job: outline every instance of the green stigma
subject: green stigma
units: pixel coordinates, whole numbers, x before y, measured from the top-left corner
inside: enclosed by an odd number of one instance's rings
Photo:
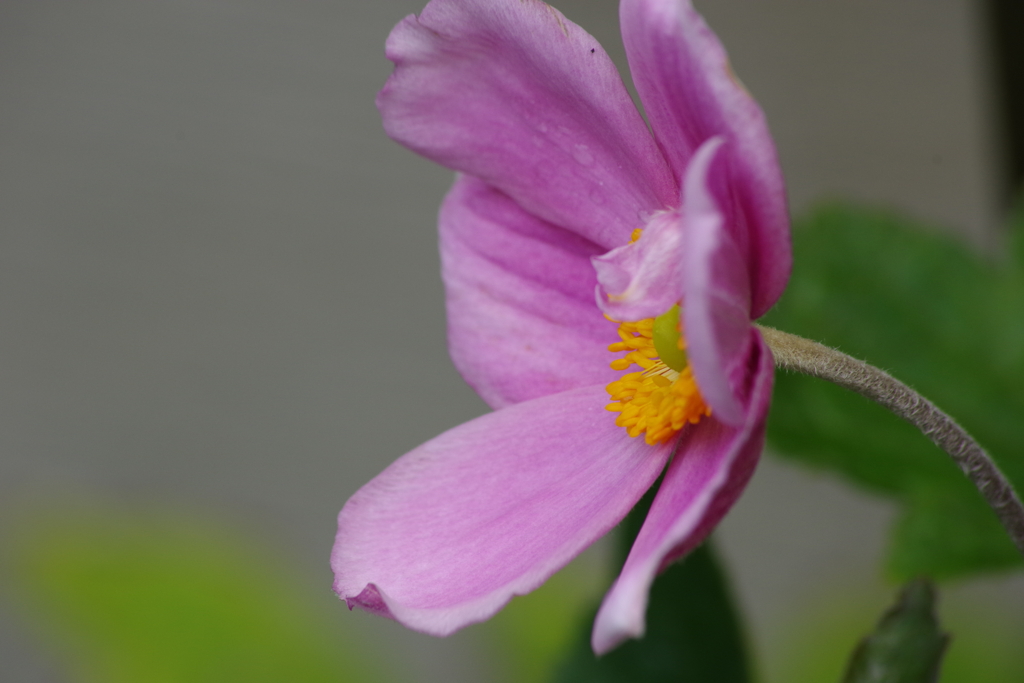
[[[653,329],[653,343],[661,361],[670,368],[681,373],[686,367],[688,363],[686,351],[681,346],[680,319],[680,307],[675,305],[665,313],[655,318]]]

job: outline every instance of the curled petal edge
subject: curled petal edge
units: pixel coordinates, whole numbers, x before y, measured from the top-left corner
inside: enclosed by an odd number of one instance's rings
[[[750,332],[756,338],[756,355],[746,419],[740,428],[730,427],[708,417],[683,436],[642,528],[618,578],[604,600],[595,621],[591,645],[598,655],[606,653],[627,639],[643,637],[646,628],[645,617],[650,588],[657,574],[700,544],[720,521],[739,496],[754,471],[763,447],[766,420],[773,382],[774,362],[770,351],[755,329]]]
[[[683,248],[683,229],[679,211],[662,211],[654,215],[647,223],[639,239],[591,259],[598,278],[596,293],[598,307],[611,319],[621,321],[634,321],[658,316],[680,301],[682,294],[681,265]]]
[[[689,360],[702,395],[718,420],[733,426],[739,426],[745,421],[740,393],[748,372],[744,364],[750,353],[751,306],[750,263],[726,223],[727,214],[723,209],[723,188],[728,182],[729,147],[721,137],[709,139],[700,147],[689,164],[683,186],[682,215],[685,228],[682,266],[683,312],[682,319]]]

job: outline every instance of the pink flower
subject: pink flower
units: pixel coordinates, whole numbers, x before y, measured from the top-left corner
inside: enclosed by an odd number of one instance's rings
[[[540,0],[433,0],[418,17],[409,15],[389,35],[386,54],[397,67],[377,100],[388,134],[405,146],[460,173],[440,210],[440,243],[447,296],[450,350],[456,367],[496,411],[454,428],[401,457],[353,496],[341,512],[332,562],[336,592],[350,604],[440,636],[491,616],[514,596],[530,592],[620,521],[664,470],[664,480],[619,577],[605,599],[594,626],[593,647],[599,653],[643,632],[648,590],[657,573],[698,545],[730,508],[751,475],[762,449],[773,376],[772,356],[752,322],[778,299],[788,279],[791,257],[783,183],[762,111],[731,73],[722,46],[686,0],[621,0],[622,31],[632,74],[650,122],[652,137],[604,50],[592,37]],[[634,361],[642,371],[621,374]]]

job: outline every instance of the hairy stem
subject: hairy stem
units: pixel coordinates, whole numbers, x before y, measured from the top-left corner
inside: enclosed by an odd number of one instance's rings
[[[770,328],[758,326],[766,342],[772,350],[777,367],[796,371],[826,380],[856,392],[880,404],[915,426],[934,443],[950,455],[964,473],[975,485],[990,505],[1019,550],[1024,555],[1024,506],[1006,478],[989,455],[951,418],[926,399],[885,372],[822,344]]]

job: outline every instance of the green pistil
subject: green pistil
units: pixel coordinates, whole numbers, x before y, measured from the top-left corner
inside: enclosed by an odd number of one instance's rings
[[[686,367],[688,363],[686,351],[680,347],[680,307],[675,305],[665,313],[655,318],[653,329],[653,342],[661,360],[668,367],[678,372],[682,372]]]

